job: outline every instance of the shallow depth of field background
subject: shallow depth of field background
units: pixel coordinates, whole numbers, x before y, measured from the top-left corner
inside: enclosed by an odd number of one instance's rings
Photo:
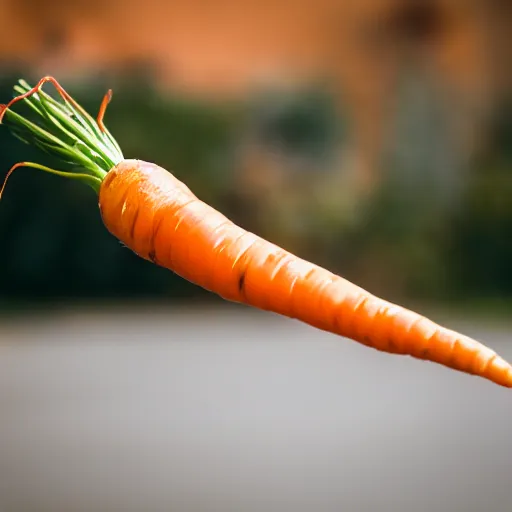
[[[246,228],[369,289],[483,340],[511,361],[512,240],[512,3],[506,0],[259,0],[163,1],[109,0],[42,3],[30,0],[3,0],[0,39],[0,102],[7,102],[19,76],[33,83],[43,75],[53,74],[88,110],[95,112],[107,88],[115,90],[105,121],[128,157],[151,160],[172,171],[201,197]],[[24,168],[11,177],[0,207],[0,511],[302,511],[503,511],[512,509],[512,394],[486,382],[417,361],[385,355],[295,322],[224,302],[163,269],[139,259],[104,230],[93,193],[82,185]],[[18,141],[0,126],[0,168],[6,171],[19,160],[52,161]]]

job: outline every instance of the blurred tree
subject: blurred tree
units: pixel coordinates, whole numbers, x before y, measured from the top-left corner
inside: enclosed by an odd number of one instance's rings
[[[496,108],[492,126],[492,136],[486,150],[474,164],[474,178],[470,183],[466,194],[465,207],[455,218],[453,229],[453,237],[449,246],[451,267],[454,276],[452,286],[460,295],[468,297],[501,298],[512,296],[512,275],[509,270],[512,259],[512,201],[512,193],[512,98]]]

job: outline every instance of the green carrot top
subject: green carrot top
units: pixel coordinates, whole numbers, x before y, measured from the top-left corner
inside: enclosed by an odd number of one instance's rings
[[[13,89],[18,95],[6,105],[0,105],[0,123],[6,125],[17,138],[28,144],[34,145],[66,164],[69,170],[57,170],[32,162],[20,162],[11,168],[0,191],[0,198],[9,175],[18,167],[30,167],[85,182],[97,192],[103,179],[109,170],[125,158],[117,142],[104,125],[103,118],[108,104],[113,96],[110,89],[104,97],[96,120],[92,118],[62,87],[53,77],[43,77],[34,88],[21,79]],[[59,94],[62,101],[58,101],[41,89],[46,82],[51,82]],[[20,101],[26,108],[27,114],[23,115],[12,110],[11,106]]]

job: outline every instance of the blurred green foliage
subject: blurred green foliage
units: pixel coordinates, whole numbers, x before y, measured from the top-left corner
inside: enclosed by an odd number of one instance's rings
[[[217,104],[157,93],[151,84],[131,78],[64,85],[86,109],[95,113],[105,89],[114,87],[114,99],[108,109],[107,124],[128,157],[153,161],[169,169],[194,190],[197,195],[243,225],[338,272],[373,291],[397,299],[404,295],[422,299],[510,298],[512,294],[512,273],[507,272],[512,256],[512,126],[510,108],[499,109],[494,125],[493,146],[464,173],[464,186],[458,191],[456,204],[436,201],[441,184],[429,183],[427,159],[447,152],[445,144],[434,151],[435,141],[445,142],[442,136],[429,138],[420,130],[416,139],[407,139],[407,145],[428,144],[421,154],[420,182],[404,184],[401,173],[389,173],[370,198],[362,198],[356,217],[332,206],[337,197],[351,197],[357,204],[359,196],[349,188],[337,189],[343,169],[330,169],[345,119],[336,120],[327,97],[309,92],[290,101],[279,95],[269,95],[241,104]],[[87,187],[29,169],[20,169],[12,176],[0,205],[1,271],[0,299],[3,303],[49,299],[137,297],[214,298],[168,271],[141,260],[120,244],[103,227],[94,195]],[[273,196],[261,197],[252,205],[237,176],[241,147],[248,136],[279,154],[302,162],[284,175],[286,186]],[[6,171],[17,161],[30,160],[56,165],[38,151],[17,141],[4,129],[0,129],[0,167]],[[12,72],[0,78],[0,100],[6,102],[12,95],[12,86],[23,73]],[[283,209],[265,217],[263,210],[273,212],[271,204],[290,205],[287,216]],[[431,135],[439,129],[439,121],[431,122]],[[302,226],[293,240],[294,221]],[[384,166],[399,168],[397,161],[390,160]],[[330,168],[329,173],[314,173],[318,169]],[[293,212],[301,210],[312,220]],[[248,130],[247,119],[256,120]],[[301,172],[305,160],[308,173]],[[323,183],[315,189],[314,182]]]
[[[407,145],[406,152],[419,154],[404,165],[403,159],[392,158],[386,162],[386,178],[374,196],[360,228],[352,236],[351,245],[354,251],[365,263],[359,273],[359,280],[370,287],[375,281],[388,296],[400,298],[404,296],[440,302],[489,303],[512,299],[512,278],[508,267],[512,258],[512,103],[500,104],[490,122],[490,137],[482,150],[469,161],[459,160],[449,131],[444,128],[450,123],[450,104],[440,104],[442,114],[436,121],[435,105],[425,104],[427,119],[423,118],[417,112],[407,114],[414,119],[406,127],[408,133],[398,132],[395,143],[401,146]]]
[[[318,167],[325,162],[329,162],[332,157],[341,133],[345,128],[343,121],[335,110],[331,95],[320,87],[307,88],[296,91],[290,91],[286,89],[281,91],[262,91],[248,99],[245,111],[245,119],[255,143],[267,148],[271,148],[277,155],[297,161],[301,161],[302,165],[297,167]]]
[[[497,109],[493,124],[491,143],[481,158],[474,162],[470,181],[468,185],[463,208],[454,220],[453,229],[454,236],[449,247],[449,258],[453,265],[454,276],[453,286],[459,294],[470,296],[487,296],[495,298],[509,298],[512,294],[512,274],[509,267],[512,261],[512,98]]]

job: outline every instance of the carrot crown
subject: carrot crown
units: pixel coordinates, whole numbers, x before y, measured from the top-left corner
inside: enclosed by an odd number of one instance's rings
[[[7,105],[0,105],[0,123],[6,125],[17,138],[28,144],[34,145],[49,154],[57,158],[66,166],[66,170],[57,170],[34,162],[21,162],[16,164],[9,170],[0,193],[0,198],[8,178],[15,169],[21,167],[30,167],[61,176],[81,181],[89,185],[97,192],[103,179],[109,170],[125,158],[117,142],[104,125],[103,118],[108,104],[113,96],[110,89],[104,97],[96,119],[92,118],[61,86],[53,77],[43,77],[34,88],[21,79],[13,90],[18,94]],[[43,91],[42,86],[47,82],[51,82],[60,96],[59,101]],[[27,113],[16,113],[11,107],[18,102]]]

